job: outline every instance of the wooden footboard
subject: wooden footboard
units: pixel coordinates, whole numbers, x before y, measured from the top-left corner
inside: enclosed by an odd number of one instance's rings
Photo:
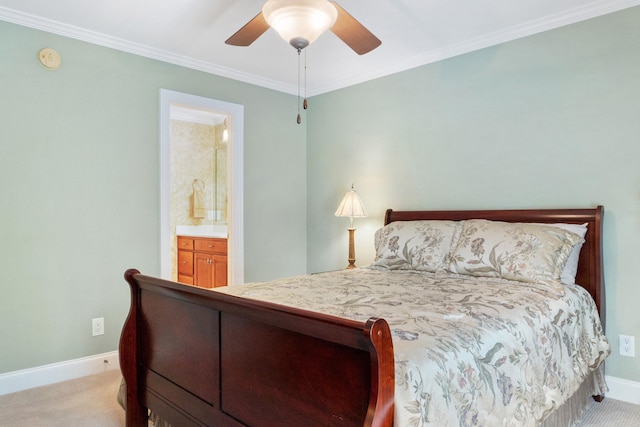
[[[245,299],[141,275],[138,270],[127,270],[125,277],[131,288],[131,309],[123,329],[120,342],[120,365],[126,384],[126,426],[131,427],[147,426],[147,408],[175,426],[389,426],[393,425],[394,393],[394,365],[391,335],[387,323],[379,318],[362,323],[263,302]]]

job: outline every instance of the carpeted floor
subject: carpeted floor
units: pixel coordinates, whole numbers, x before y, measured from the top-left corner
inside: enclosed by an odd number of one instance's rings
[[[121,375],[119,370],[113,370],[108,372],[1,396],[0,397],[0,425],[5,427],[121,427],[125,425],[124,411],[117,403],[116,396],[120,381]]]
[[[6,395],[0,397],[0,426],[8,427],[124,427],[124,412],[115,400],[121,376],[119,371],[115,370],[74,380]],[[592,402],[583,415],[582,421],[575,427],[633,427],[640,426],[640,406],[606,398],[600,403]]]
[[[635,427],[640,426],[640,405],[636,405],[616,400],[605,398],[600,404],[592,400],[591,404],[576,427]]]

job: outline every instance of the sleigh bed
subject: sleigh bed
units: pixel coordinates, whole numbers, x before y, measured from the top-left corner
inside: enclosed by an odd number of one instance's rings
[[[593,394],[600,401],[606,390],[603,361],[611,350],[603,334],[605,313],[602,267],[602,206],[594,209],[472,211],[386,211],[385,226],[376,233],[376,259],[369,268],[308,275],[271,282],[239,285],[211,291],[145,276],[132,269],[124,274],[131,287],[132,305],[121,336],[120,361],[126,387],[127,426],[147,426],[148,410],[172,426],[388,426],[471,425],[570,426]],[[570,272],[572,261],[577,261],[576,271]]]

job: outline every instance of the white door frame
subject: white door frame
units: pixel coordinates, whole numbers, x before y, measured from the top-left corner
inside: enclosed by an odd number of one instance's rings
[[[194,95],[182,93],[164,89],[160,89],[160,247],[161,277],[170,281],[172,272],[171,259],[170,200],[170,111],[171,104],[178,104],[183,106],[209,110],[229,117],[229,135],[227,151],[228,183],[228,201],[229,215],[227,223],[229,237],[228,244],[228,284],[240,284],[244,282],[244,263],[243,164],[243,152],[244,106]]]

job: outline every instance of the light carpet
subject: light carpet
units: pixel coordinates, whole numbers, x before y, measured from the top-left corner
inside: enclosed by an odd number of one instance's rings
[[[0,427],[124,427],[124,412],[115,400],[121,376],[119,371],[115,370],[78,379],[6,395],[0,397]],[[591,402],[576,427],[640,427],[640,406],[607,398],[602,403]]]
[[[0,426],[9,427],[123,427],[125,423],[124,411],[117,403],[116,396],[121,376],[119,369],[106,372],[77,379],[0,396]]]

